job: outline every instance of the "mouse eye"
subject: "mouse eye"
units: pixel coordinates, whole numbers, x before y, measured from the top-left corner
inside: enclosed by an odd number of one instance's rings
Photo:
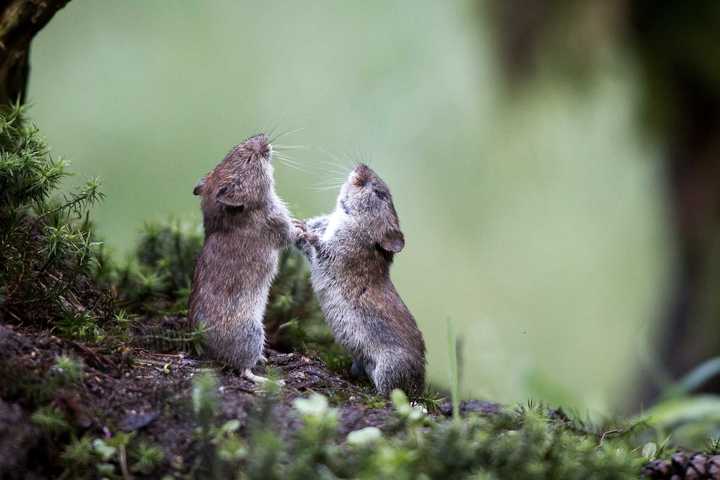
[[[386,193],[379,190],[374,190],[374,192],[379,199],[385,201],[388,197]]]

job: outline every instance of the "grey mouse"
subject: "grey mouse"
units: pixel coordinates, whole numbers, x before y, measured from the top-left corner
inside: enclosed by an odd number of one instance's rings
[[[295,221],[297,246],[309,260],[312,283],[323,312],[336,340],[348,350],[353,358],[352,374],[367,374],[379,393],[386,396],[395,388],[399,388],[415,397],[423,393],[425,381],[425,344],[414,318],[402,300],[390,278],[390,269],[394,256],[404,248],[404,238],[389,188],[377,174],[365,164],[355,167],[340,190],[334,211],[330,214],[305,221]]]

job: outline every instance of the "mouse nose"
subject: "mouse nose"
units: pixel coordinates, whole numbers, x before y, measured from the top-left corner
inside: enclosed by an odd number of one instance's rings
[[[249,150],[254,153],[262,156],[268,159],[270,151],[269,139],[263,132],[250,138],[246,141],[246,145]]]
[[[351,176],[353,185],[354,184],[361,187],[364,186],[367,182],[369,178],[370,174],[370,169],[366,165],[361,163],[357,165],[353,171]]]
[[[367,175],[370,173],[370,169],[367,165],[363,163],[358,163],[355,168],[355,172],[359,175]]]

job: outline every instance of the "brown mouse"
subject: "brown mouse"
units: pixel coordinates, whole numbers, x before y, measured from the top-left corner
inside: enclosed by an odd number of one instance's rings
[[[350,352],[353,358],[353,374],[367,374],[380,394],[387,396],[396,387],[415,397],[423,392],[425,377],[425,347],[423,338],[412,315],[400,297],[390,278],[390,269],[394,256],[404,248],[404,238],[389,188],[377,174],[366,165],[360,164],[353,170],[341,189],[333,212],[328,215],[296,223],[297,233],[296,246],[303,251],[310,263],[312,283],[325,316],[336,340]]]
[[[206,341],[210,354],[218,360],[240,370],[245,377],[257,382],[266,379],[253,374],[251,370],[262,357],[265,339],[263,320],[271,283],[277,272],[280,251],[293,242],[293,230],[287,206],[277,197],[274,189],[273,168],[271,164],[272,148],[266,135],[260,134],[250,138],[230,151],[222,161],[195,186],[193,193],[202,197],[202,206],[205,240],[195,268],[189,304],[189,317],[191,322],[206,329]]]

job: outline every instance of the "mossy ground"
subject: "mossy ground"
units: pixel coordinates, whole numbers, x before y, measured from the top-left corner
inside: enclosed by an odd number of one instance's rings
[[[0,425],[5,425],[1,446],[7,449],[18,446],[0,461],[0,467],[16,470],[14,475],[8,470],[2,473],[12,478],[21,478],[30,472],[49,477],[60,474],[68,466],[62,461],[63,449],[76,437],[107,438],[120,432],[135,433],[134,443],[144,442],[161,447],[164,460],[157,466],[160,471],[181,474],[189,473],[197,454],[195,431],[197,424],[191,403],[193,383],[197,376],[212,370],[218,382],[217,422],[238,420],[240,434],[244,431],[258,399],[262,397],[262,389],[231,370],[219,368],[211,362],[193,357],[184,352],[163,353],[143,348],[133,347],[109,350],[100,345],[87,345],[53,335],[46,330],[0,326],[0,370],[3,380],[0,390],[3,406],[19,405],[23,412],[14,425],[6,425],[0,408]],[[292,415],[292,401],[313,392],[324,394],[340,407],[339,434],[369,426],[383,427],[392,415],[389,402],[375,396],[369,388],[357,385],[327,369],[321,362],[298,353],[281,353],[270,350],[266,370],[285,379],[286,385],[279,392],[274,412],[279,434],[285,437],[298,427],[300,420]],[[62,357],[71,358],[73,365],[80,365],[80,371],[72,383],[58,383],[58,359]],[[48,428],[49,424],[33,420],[33,414],[50,408],[56,415],[57,429]],[[40,450],[46,451],[39,463],[36,453]],[[15,465],[7,464],[13,457]]]

